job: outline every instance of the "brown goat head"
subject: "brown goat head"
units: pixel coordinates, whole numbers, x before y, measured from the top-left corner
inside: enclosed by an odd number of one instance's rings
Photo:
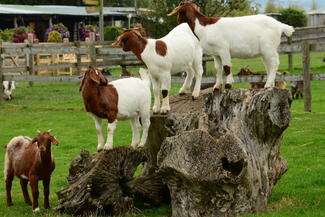
[[[167,15],[167,16],[171,16],[175,14],[179,15],[177,17],[179,23],[182,23],[190,21],[194,21],[195,17],[192,15],[200,11],[199,10],[197,6],[197,5],[190,1],[183,1],[179,4],[180,5],[173,10],[173,11],[168,14]]]
[[[145,43],[145,44],[147,43],[147,39],[141,35],[140,29],[139,28],[136,28],[132,29],[126,29],[122,34],[117,37],[116,41],[112,43],[112,46],[122,46],[122,49],[125,51],[130,51],[134,46],[136,44],[141,43],[139,44]]]
[[[101,85],[103,86],[108,84],[108,80],[106,78],[97,68],[89,67],[87,71],[85,73],[81,82],[80,86],[79,91],[82,91],[83,87],[85,83],[90,81],[96,83],[97,85]]]
[[[237,75],[240,76],[244,76],[251,75],[255,74],[249,70],[248,65],[247,65],[245,66],[243,67],[245,68],[241,68],[241,69],[238,73]]]
[[[50,132],[39,132],[37,136],[36,137],[32,139],[32,143],[37,143],[38,147],[39,147],[40,151],[45,151],[49,150],[49,149],[52,144],[54,145],[58,145],[59,143],[59,141],[55,137],[50,134]]]

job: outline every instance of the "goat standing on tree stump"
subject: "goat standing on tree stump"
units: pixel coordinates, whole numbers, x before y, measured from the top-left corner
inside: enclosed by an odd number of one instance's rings
[[[49,188],[51,175],[55,168],[55,164],[54,159],[51,153],[51,144],[58,145],[59,143],[54,136],[53,136],[48,132],[39,132],[37,136],[32,139],[26,136],[19,136],[12,138],[10,142],[4,147],[6,148],[4,172],[6,187],[6,197],[7,205],[9,206],[13,205],[11,195],[11,189],[14,176],[17,176],[20,180],[25,202],[30,205],[32,205],[33,212],[39,211],[38,202],[39,191],[38,190],[38,181],[42,179],[44,188],[44,208],[50,208],[49,199]],[[28,182],[30,183],[32,191],[32,203],[28,193],[27,186]]]
[[[169,96],[171,85],[171,74],[173,74],[186,71],[187,75],[184,83],[179,92],[180,94],[184,94],[188,92],[191,86],[193,78],[196,80],[192,94],[192,98],[195,99],[199,96],[201,80],[203,72],[202,63],[202,49],[199,44],[199,42],[187,24],[179,24],[165,36],[159,39],[149,39],[142,36],[138,29],[131,29],[123,32],[112,45],[115,46],[122,46],[124,51],[132,51],[140,61],[142,61],[148,68],[153,87],[154,97],[154,104],[152,109],[154,114],[160,113],[165,114],[170,111]],[[161,107],[160,104],[160,90],[163,97]]]
[[[238,17],[224,17],[218,18],[212,17],[208,17],[201,13],[198,8],[193,2],[187,1],[180,3],[168,16],[178,14],[178,19],[179,23],[188,23],[192,30],[199,40],[205,54],[214,56],[214,62],[217,73],[215,89],[220,89],[222,85],[222,70],[227,77],[225,88],[230,89],[234,80],[231,71],[231,58],[240,58],[244,59],[249,58],[262,57],[267,73],[267,81],[264,87],[274,87],[274,83],[279,62],[279,56],[277,51],[280,41],[282,32],[287,36],[291,36],[294,31],[293,27],[282,23],[270,17],[263,15],[257,15]]]
[[[136,146],[143,147],[146,141],[150,122],[150,103],[151,99],[150,86],[150,79],[145,69],[141,68],[139,72],[143,80],[136,78],[126,78],[113,81],[109,83],[104,75],[95,68],[89,68],[86,72],[80,85],[80,89],[87,112],[93,117],[96,126],[98,141],[97,151],[101,151],[103,149],[113,149],[113,136],[117,120],[131,120],[132,131],[133,133],[131,146],[135,148]],[[107,134],[107,140],[105,146],[102,131],[102,119],[108,119]],[[141,140],[140,141],[139,121],[140,117],[143,129]]]

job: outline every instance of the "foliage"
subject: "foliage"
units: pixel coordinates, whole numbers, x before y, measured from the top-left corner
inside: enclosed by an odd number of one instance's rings
[[[14,29],[14,33],[13,36],[12,41],[16,43],[20,43],[24,42],[25,39],[28,39],[28,33],[32,33],[34,39],[37,38],[34,32],[31,28],[23,26],[19,26],[21,27],[18,27]]]
[[[232,15],[232,12],[237,11],[245,11],[247,12],[247,14],[250,9],[250,1],[246,0],[196,0],[195,2],[199,7],[201,12],[207,16],[228,16]]]
[[[90,24],[88,25],[84,25],[82,29],[81,30],[80,40],[83,41],[85,41],[87,37],[88,38],[90,37],[90,33],[93,32],[95,33],[95,40],[98,41],[100,36],[98,32],[98,28],[94,25],[90,25]]]
[[[297,9],[292,8],[288,8],[280,11],[279,21],[295,27],[299,27],[306,26],[307,22],[307,17],[304,12],[304,11]]]
[[[3,29],[5,30],[0,30],[0,39],[2,39],[4,41],[11,41],[14,33],[14,30],[12,29]]]
[[[60,32],[59,32],[55,30],[51,31],[48,35],[47,42],[55,42],[59,43],[63,41]]]
[[[312,2],[310,10],[312,11],[316,11],[318,8],[318,4],[317,6],[316,0],[312,0]]]
[[[116,37],[122,33],[122,27],[114,26],[108,26],[104,28],[104,40],[107,41],[112,41],[116,39]]]
[[[1,4],[13,4],[30,5],[74,5],[79,6],[83,5],[83,4],[82,0],[68,0],[70,1],[64,0],[1,0]]]
[[[62,23],[57,23],[59,24],[54,24],[53,26],[48,28],[45,33],[45,38],[48,38],[50,33],[53,31],[55,31],[59,33],[60,33],[61,38],[61,42],[63,38],[68,38],[70,37],[70,33],[67,27]]]

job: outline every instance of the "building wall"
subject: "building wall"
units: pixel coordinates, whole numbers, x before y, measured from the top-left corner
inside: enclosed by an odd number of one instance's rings
[[[308,19],[308,24],[306,25],[311,26],[320,26],[325,25],[325,13],[316,13],[318,14],[314,13],[316,14],[309,14]]]

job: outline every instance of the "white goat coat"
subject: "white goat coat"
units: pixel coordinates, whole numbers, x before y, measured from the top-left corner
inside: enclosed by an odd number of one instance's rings
[[[139,115],[142,110],[146,112],[150,113],[151,94],[150,93],[150,84],[146,84],[146,82],[138,78],[123,78],[125,79],[120,79],[110,82],[116,89],[118,93],[118,109],[117,120],[125,120],[130,119]]]
[[[291,35],[293,31],[292,27],[282,23],[270,17],[263,15],[252,15],[254,16],[232,17],[224,17],[214,24],[208,25],[204,27],[200,25],[198,20],[196,20],[195,27],[195,33],[200,39],[200,43],[203,48],[204,52],[210,55],[218,55],[220,50],[226,49],[226,48],[230,50],[231,57],[240,58],[250,58],[260,56],[263,51],[264,46],[271,46],[275,47],[279,46],[282,32],[285,32],[286,35]]]
[[[187,23],[182,23],[169,32],[167,35],[162,38],[158,39],[149,39],[145,48],[141,55],[142,60],[145,62],[148,68],[151,75],[156,76],[160,76],[161,72],[165,71],[173,74],[185,71],[192,67],[194,60],[202,58],[202,48],[200,47],[198,39],[195,36],[190,28]],[[166,43],[167,47],[167,53],[164,57],[157,54],[155,49],[157,40],[160,40]]]
[[[187,71],[187,76],[184,83],[179,92],[180,93],[186,93],[190,88],[194,76],[196,81],[192,94],[193,98],[197,98],[199,95],[202,76],[203,72],[202,63],[202,59],[203,51],[198,40],[186,22],[177,26],[164,37],[159,39],[148,39],[145,48],[141,54],[141,58],[148,68],[149,73],[152,79],[152,82],[154,94],[154,100],[153,113],[167,113],[170,109],[168,92],[169,93],[171,86],[171,74]],[[161,40],[166,44],[167,50],[166,55],[162,56],[156,53],[156,40]],[[161,109],[160,106],[160,90],[164,90],[167,91],[167,96],[163,97]]]

